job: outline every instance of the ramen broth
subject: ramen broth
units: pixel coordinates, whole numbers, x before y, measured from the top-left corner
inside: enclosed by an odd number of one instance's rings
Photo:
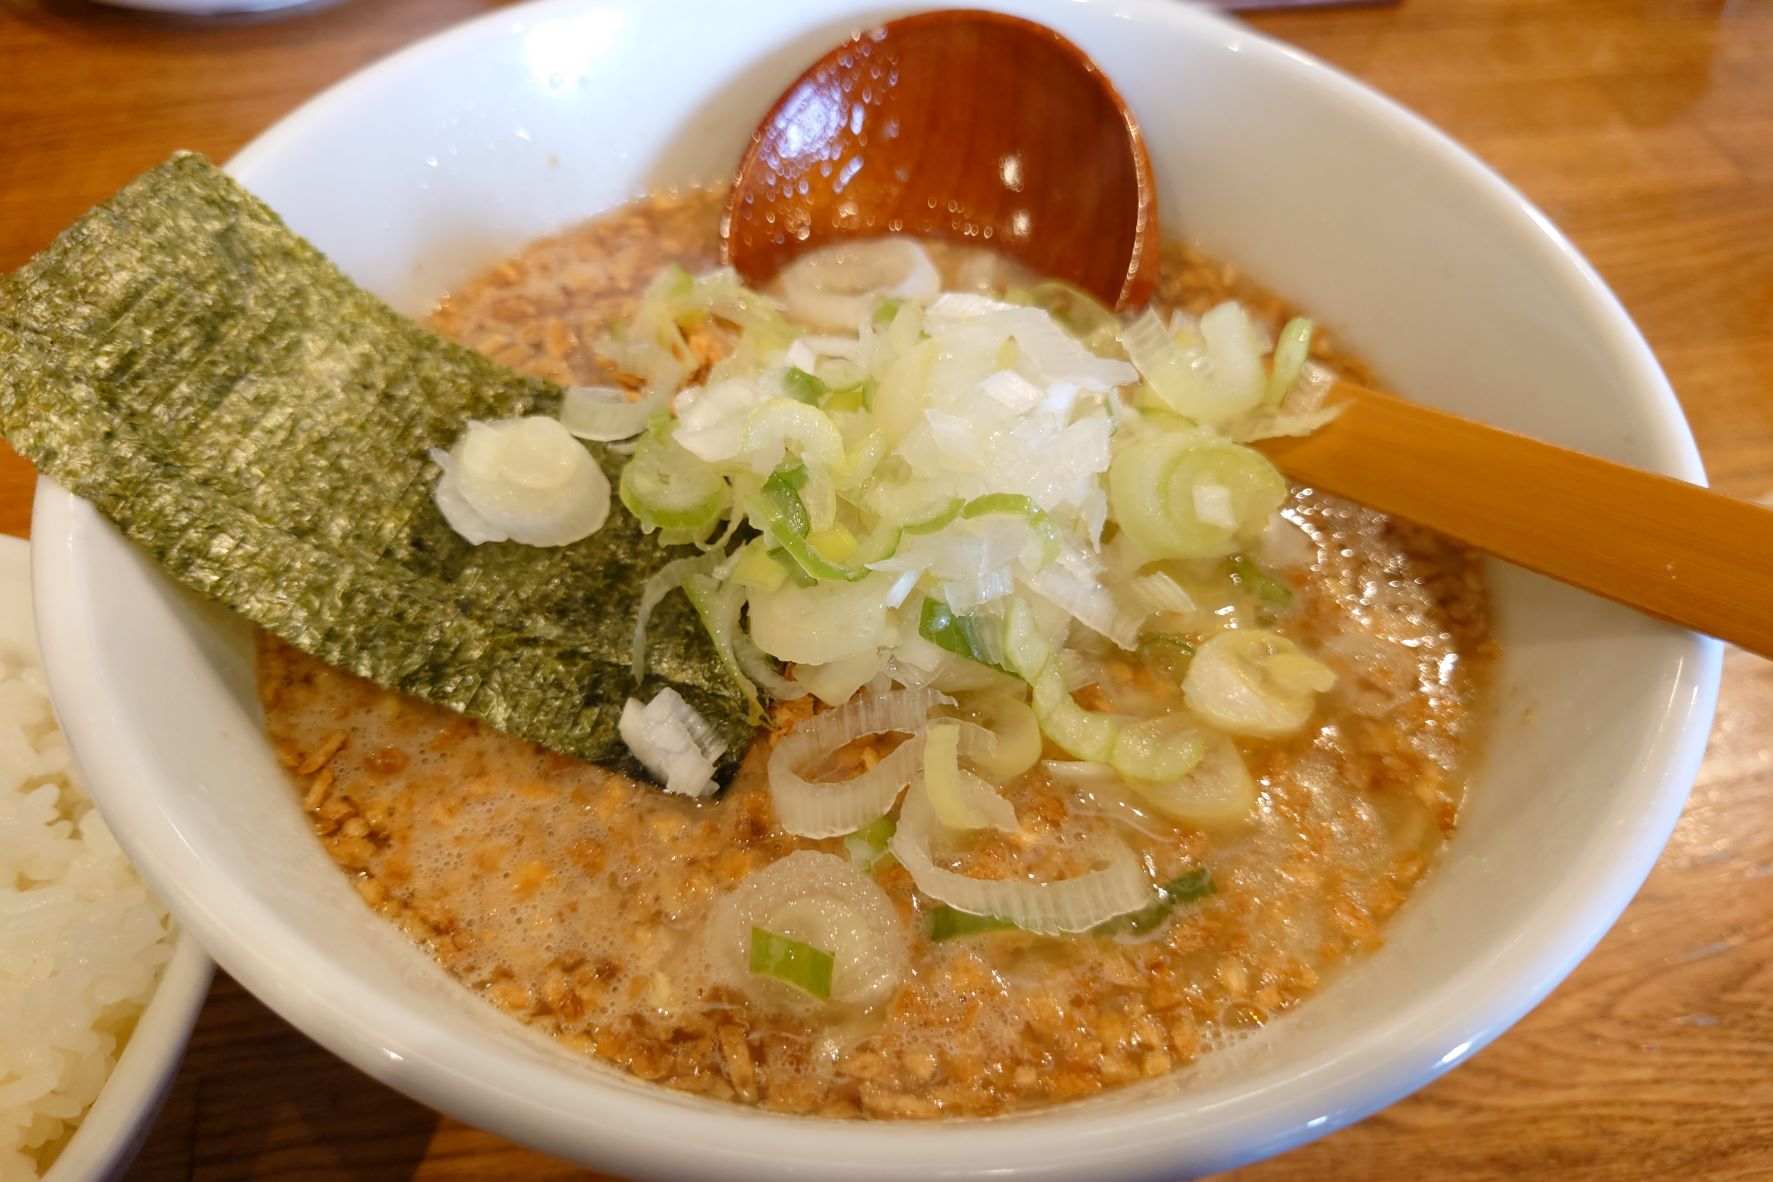
[[[753,873],[802,849],[846,856],[845,840],[791,837],[777,825],[765,769],[774,735],[811,713],[810,699],[781,703],[729,788],[701,802],[552,754],[458,714],[372,685],[267,637],[261,641],[260,686],[270,734],[322,842],[361,895],[472,991],[569,1048],[674,1089],[786,1112],[880,1118],[988,1115],[1053,1103],[1170,1072],[1300,1004],[1349,958],[1369,952],[1454,828],[1476,741],[1490,659],[1485,588],[1474,556],[1435,535],[1313,490],[1293,489],[1265,546],[1292,600],[1272,626],[1336,673],[1304,728],[1282,738],[1236,740],[1260,794],[1245,822],[1213,829],[1178,825],[1112,785],[1055,774],[1044,763],[1002,787],[1020,825],[967,843],[952,868],[976,878],[1058,878],[1086,871],[1093,842],[1124,841],[1155,882],[1211,880],[1211,889],[1130,923],[1059,937],[1006,927],[932,940],[929,900],[890,856],[872,867],[906,939],[905,973],[885,1001],[860,1008],[811,1004],[785,985],[736,979],[708,934],[719,904]],[[634,309],[642,288],[669,261],[695,272],[715,265],[720,195],[697,192],[646,198],[531,246],[453,294],[431,318],[435,328],[503,362],[564,384],[611,381],[590,342]],[[1178,245],[1166,246],[1157,303],[1196,312],[1233,297],[1274,330],[1284,309],[1229,268]],[[1075,689],[1088,708],[1162,712],[1177,696],[1175,677],[1134,654],[1103,650]],[[1011,276],[982,251],[936,249],[949,288],[994,286]],[[880,760],[895,738],[850,743],[820,772],[835,779]],[[1313,356],[1340,372],[1365,375],[1320,334]],[[1232,595],[1219,612],[1257,614],[1262,604]]]

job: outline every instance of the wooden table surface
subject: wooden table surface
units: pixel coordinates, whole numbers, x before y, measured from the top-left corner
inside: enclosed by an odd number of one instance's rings
[[[1773,494],[1773,3],[1768,0],[1407,0],[1400,6],[1267,13],[1251,20],[1392,94],[1466,143],[1536,201],[1574,239],[1634,314],[1681,396],[1715,485],[1749,499]],[[1223,1176],[1243,1182],[1334,1179],[1526,1179],[1773,1178],[1773,666],[1732,651],[1710,750],[1686,814],[1647,885],[1600,948],[1530,1016],[1451,1075],[1365,1122],[1284,1157]],[[308,95],[384,53],[450,23],[500,7],[494,0],[352,0],[274,20],[193,21],[122,13],[70,0],[0,0],[0,271],[14,268],[80,212],[177,146],[223,158]],[[141,1178],[531,1179],[591,1176],[429,1111],[335,1060],[219,976],[168,1105],[134,1171]],[[11,452],[0,450],[0,531],[28,532],[31,472]]]

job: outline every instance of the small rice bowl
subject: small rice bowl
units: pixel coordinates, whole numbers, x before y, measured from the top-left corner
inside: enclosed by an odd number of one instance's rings
[[[33,1178],[49,1167],[103,1087],[172,954],[171,926],[165,909],[149,894],[77,779],[69,749],[55,721],[37,654],[0,648],[0,1179]]]

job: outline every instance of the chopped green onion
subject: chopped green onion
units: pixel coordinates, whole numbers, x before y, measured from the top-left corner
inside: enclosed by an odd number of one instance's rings
[[[684,579],[682,588],[714,645],[721,667],[739,688],[747,703],[750,720],[759,724],[763,719],[763,710],[756,686],[739,665],[734,646],[739,627],[739,617],[746,595],[744,587],[732,580],[722,583],[707,574],[691,574]]]
[[[798,487],[805,482],[804,467],[797,465],[790,469],[779,468],[762,484],[761,493],[766,506],[772,511],[786,530],[801,536],[807,533],[810,523],[805,507],[798,494]]]
[[[1206,751],[1206,741],[1200,732],[1170,716],[1161,716],[1122,725],[1116,734],[1109,763],[1127,778],[1155,782],[1176,780],[1188,774],[1201,763]]]
[[[870,572],[864,567],[853,568],[828,559],[818,552],[805,535],[784,530],[772,523],[768,529],[770,536],[789,557],[808,575],[816,581],[839,581],[855,582],[867,577]]]
[[[1117,358],[1125,356],[1118,339],[1122,323],[1107,306],[1079,287],[1059,280],[1045,280],[1020,293],[1024,298],[1014,302],[1024,302],[1047,311],[1066,330],[1099,356]]]
[[[1171,916],[1176,907],[1216,894],[1216,886],[1208,868],[1200,867],[1156,887],[1157,899],[1146,907],[1098,926],[1094,931],[1100,935],[1113,935],[1123,932],[1141,934],[1155,929]]]
[[[825,472],[841,467],[845,459],[842,434],[827,414],[815,406],[807,405],[790,398],[769,399],[751,413],[744,426],[741,447],[743,454],[780,466],[783,456],[792,453]]]
[[[970,715],[994,736],[995,742],[985,750],[972,753],[968,757],[978,771],[993,783],[1004,784],[1029,770],[1040,759],[1043,741],[1037,718],[1028,704],[1006,693],[998,692],[984,695],[970,701]]]
[[[836,524],[828,529],[809,533],[807,541],[820,556],[834,563],[847,563],[855,553],[859,543],[853,532],[841,524]]]
[[[804,570],[800,564],[778,545],[767,549],[768,557],[778,564],[784,571],[789,581],[794,582],[796,586],[803,588],[815,586],[818,580]]]
[[[1055,744],[1075,759],[1107,764],[1112,758],[1119,727],[1112,717],[1087,710],[1077,704],[1066,687],[1059,660],[1054,656],[1049,659],[1033,683],[1033,708],[1043,733]]]
[[[759,496],[749,503],[748,510],[754,521],[773,543],[772,556],[783,556],[806,577],[814,581],[838,580],[856,582],[866,578],[870,572],[864,561],[848,564],[830,559],[817,548],[809,538],[810,517],[795,488],[796,479],[805,482],[804,466],[790,468],[778,468],[762,485]],[[896,549],[896,533],[882,538],[877,530],[857,549],[858,554],[886,547],[888,542]],[[812,585],[796,577],[797,585]]]
[[[832,953],[803,942],[754,926],[751,931],[749,966],[750,972],[771,977],[803,991],[820,1000],[830,999],[835,958]]]
[[[1165,883],[1159,888],[1159,892],[1173,905],[1196,901],[1216,893],[1216,886],[1208,868],[1200,867]]]
[[[919,635],[943,649],[1005,673],[1012,672],[994,659],[996,648],[988,638],[992,630],[1002,627],[998,622],[986,617],[953,612],[942,600],[931,598],[925,600],[920,616]]]
[[[1059,532],[1049,515],[1025,494],[993,493],[977,497],[967,502],[961,510],[960,516],[965,520],[993,514],[1010,514],[1023,517],[1042,542],[1042,556],[1037,568],[1044,568],[1058,556],[1061,546]]]
[[[843,842],[851,863],[863,871],[869,871],[892,857],[888,851],[888,845],[896,829],[896,823],[890,815],[883,815],[843,838]]]
[[[788,369],[783,376],[783,387],[789,397],[799,402],[817,406],[831,391],[827,384],[813,374],[796,367]]]
[[[772,474],[771,479],[779,481],[778,488],[784,488],[797,495],[804,489],[809,479],[809,475],[803,462],[796,461],[779,467]],[[768,480],[764,487],[769,488]]]
[[[701,536],[718,521],[729,500],[729,487],[721,474],[672,441],[668,422],[657,429],[648,429],[623,469],[618,484],[619,498],[649,532],[656,529],[690,531]]]
[[[1113,718],[1086,710],[1077,704],[1067,688],[1058,656],[1039,628],[1028,602],[1019,598],[1013,601],[1005,631],[1005,649],[1010,671],[1032,685],[1032,707],[1043,734],[1056,745],[1076,759],[1106,764],[1111,759],[1119,726]]]
[[[903,304],[902,300],[890,297],[883,297],[876,305],[872,319],[873,324],[880,326],[891,324]]]
[[[1196,653],[1196,647],[1189,639],[1176,633],[1160,632],[1146,632],[1140,636],[1138,655],[1146,666],[1161,672],[1179,682],[1185,674],[1189,660]]]
[[[889,559],[897,553],[902,537],[902,529],[882,521],[868,535],[859,540],[857,547],[848,561],[851,567],[866,568],[871,564]]]
[[[1251,592],[1257,601],[1259,613],[1267,623],[1284,614],[1291,605],[1293,594],[1289,588],[1265,572],[1248,555],[1238,554],[1229,561],[1230,577],[1236,585]]]
[[[943,825],[953,830],[970,830],[988,828],[992,821],[975,802],[969,799],[959,762],[960,725],[950,720],[932,720],[925,729],[923,767],[923,785],[928,800]]]
[[[925,914],[925,932],[928,939],[933,942],[1001,930],[1014,930],[1018,925],[999,917],[978,915],[958,910],[943,904]]]
[[[1287,484],[1270,462],[1252,448],[1174,429],[1146,437],[1121,450],[1110,463],[1109,485],[1112,514],[1124,533],[1153,558],[1216,557],[1236,548],[1234,543],[1255,538],[1286,498]],[[1206,502],[1221,503],[1230,520],[1206,520],[1200,513]],[[1196,490],[1214,494],[1203,499]]]
[[[774,559],[760,540],[746,545],[732,571],[732,579],[740,585],[762,591],[773,591],[781,587],[788,577],[785,564]]]
[[[1273,353],[1271,370],[1265,392],[1264,402],[1271,406],[1279,406],[1298,378],[1309,356],[1314,327],[1312,320],[1296,316],[1283,326]]]
[[[965,502],[957,496],[924,517],[903,526],[904,532],[916,535],[925,535],[937,532],[952,523],[961,513]]]
[[[830,391],[824,403],[824,408],[828,414],[853,413],[868,410],[876,382],[871,377],[861,382]]]
[[[1040,630],[1032,609],[1025,599],[1018,598],[1012,604],[1006,625],[1004,646],[1010,671],[1030,684],[1036,680],[1052,654],[1051,644]]]

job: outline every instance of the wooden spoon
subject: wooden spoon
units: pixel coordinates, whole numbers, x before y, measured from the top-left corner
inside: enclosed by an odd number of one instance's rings
[[[752,138],[728,199],[721,232],[729,260],[749,280],[765,280],[798,252],[836,238],[902,232],[985,243],[1046,275],[1066,278],[1111,305],[1143,303],[1156,283],[1158,244],[1151,165],[1134,120],[1110,82],[1075,45],[1045,26],[997,13],[962,10],[916,14],[859,34],[824,56],[784,92]]]
[[[832,239],[901,231],[988,244],[1048,276],[1068,280],[1123,310],[1143,303],[1155,283],[1159,250],[1151,168],[1136,122],[1111,84],[1078,48],[1046,27],[996,13],[956,10],[906,17],[863,32],[825,55],[784,93],[758,130],[738,168],[722,229],[727,259],[750,281],[766,279],[796,253]],[[1346,405],[1339,417],[1309,437],[1258,444],[1288,477],[1427,526],[1509,561],[1765,656],[1773,656],[1773,511],[1673,479],[1595,458],[1340,381],[1328,397]]]

